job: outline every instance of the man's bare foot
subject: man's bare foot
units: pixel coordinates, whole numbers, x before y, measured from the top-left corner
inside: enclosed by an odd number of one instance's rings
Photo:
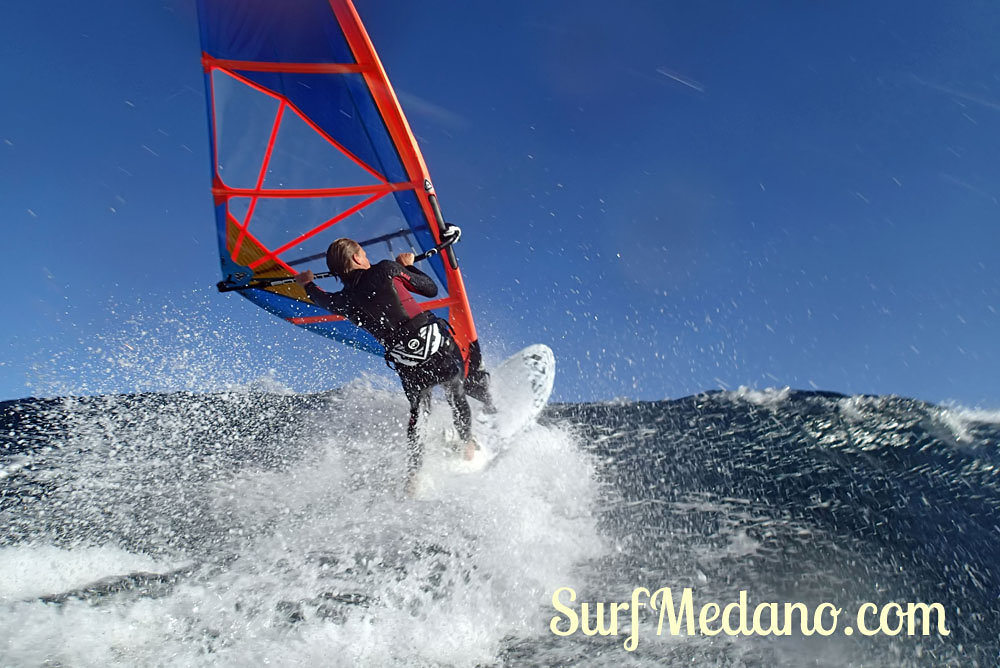
[[[472,460],[475,456],[476,451],[479,450],[479,446],[475,439],[471,439],[466,443],[464,455],[464,459],[468,461]]]
[[[417,476],[415,473],[408,476],[404,487],[405,494],[410,498],[414,498],[416,496],[419,486]]]

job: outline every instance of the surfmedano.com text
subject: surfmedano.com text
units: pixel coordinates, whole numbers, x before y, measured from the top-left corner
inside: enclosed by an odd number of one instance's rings
[[[932,635],[950,636],[944,608],[940,603],[863,603],[851,614],[831,603],[821,603],[813,608],[799,602],[761,602],[750,608],[746,589],[739,592],[739,600],[726,603],[706,602],[695,609],[693,588],[684,588],[678,600],[669,586],[652,591],[644,587],[635,587],[629,601],[576,603],[577,594],[570,586],[556,589],[552,597],[552,605],[557,614],[550,621],[550,631],[557,636],[570,636],[581,631],[585,635],[617,636],[623,632],[627,636],[622,646],[628,651],[635,651],[640,637],[640,616],[656,616],[655,635],[662,635],[665,629],[672,635],[761,635],[788,636],[793,634],[830,636],[838,632],[848,636],[859,633],[865,636]]]

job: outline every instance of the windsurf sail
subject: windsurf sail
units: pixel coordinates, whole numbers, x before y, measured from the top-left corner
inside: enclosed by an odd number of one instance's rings
[[[324,273],[326,248],[335,238],[350,237],[364,245],[373,263],[401,252],[422,253],[442,244],[444,225],[424,159],[357,11],[349,0],[197,0],[207,96],[213,192],[223,280],[231,285],[246,285],[255,279],[289,278],[306,269]],[[294,283],[239,290],[248,300],[291,323],[381,356],[385,351],[369,333],[313,304],[301,287]],[[453,247],[428,259],[439,295],[423,305],[449,320],[466,360],[479,355],[474,324]]]

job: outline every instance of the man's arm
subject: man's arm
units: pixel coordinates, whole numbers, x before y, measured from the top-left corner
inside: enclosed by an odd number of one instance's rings
[[[327,310],[336,315],[347,316],[347,304],[346,300],[341,292],[331,293],[327,293],[313,283],[308,283],[305,287],[306,293],[315,304]]]
[[[333,293],[327,293],[317,286],[313,281],[313,274],[310,270],[296,276],[296,282],[303,287],[311,300],[317,305],[327,310],[336,315],[347,316],[347,304],[346,300],[341,292]]]
[[[438,292],[437,286],[432,279],[414,266],[414,254],[410,253],[402,253],[397,257],[396,261],[402,268],[400,275],[405,278],[405,285],[409,291],[426,297],[435,297]]]

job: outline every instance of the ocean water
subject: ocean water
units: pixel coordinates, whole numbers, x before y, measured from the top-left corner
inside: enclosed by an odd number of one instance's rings
[[[0,403],[0,666],[284,666],[817,665],[997,665],[1000,637],[1000,415],[932,405],[897,397],[857,397],[783,390],[708,393],[678,400],[552,406],[481,474],[435,476],[433,488],[419,501],[402,495],[406,407],[402,394],[358,382],[342,391],[309,395],[256,391],[123,395]],[[571,587],[577,602],[626,602],[637,588],[691,590],[696,604],[735,602],[744,590],[750,602],[833,603],[849,618],[863,602],[940,602],[950,635],[750,635],[656,634],[656,614],[645,606],[632,652],[626,649],[630,613],[622,613],[617,635],[553,634],[553,595]],[[440,400],[431,421],[436,428],[449,419]],[[431,465],[445,456],[431,450]]]

